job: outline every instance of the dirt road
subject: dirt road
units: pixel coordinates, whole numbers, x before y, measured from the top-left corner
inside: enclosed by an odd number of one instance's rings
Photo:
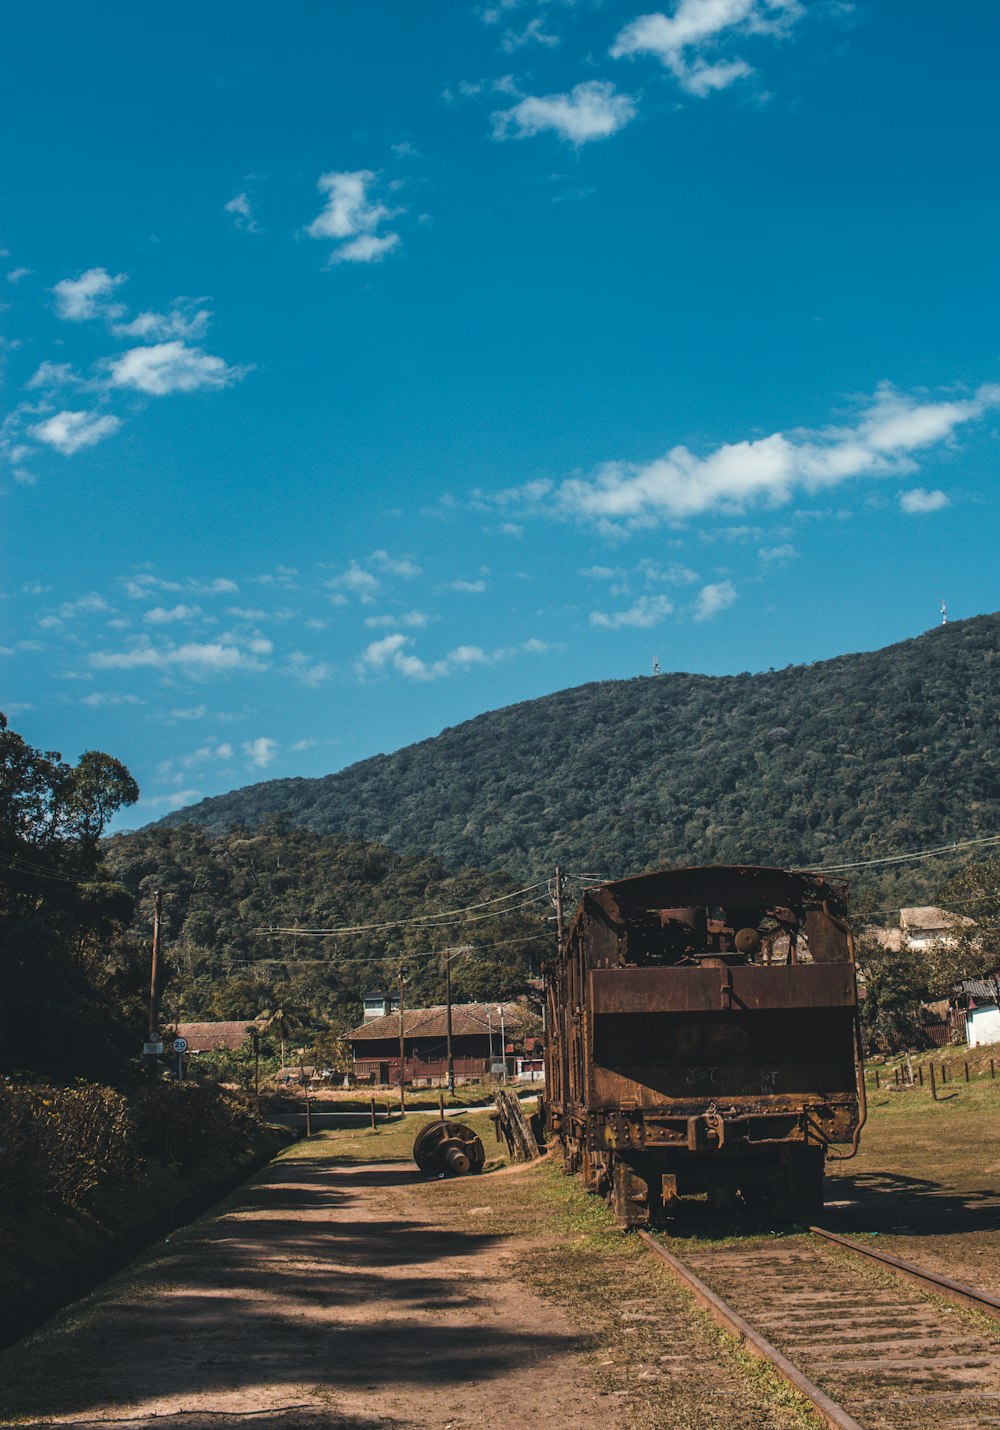
[[[0,1423],[62,1426],[307,1427],[487,1427],[525,1416],[551,1426],[579,1425],[593,1418],[600,1399],[581,1358],[582,1342],[561,1312],[504,1273],[513,1250],[501,1237],[434,1223],[410,1162],[345,1164],[313,1144],[289,1149],[216,1212],[160,1245],[154,1253],[0,1359]]]

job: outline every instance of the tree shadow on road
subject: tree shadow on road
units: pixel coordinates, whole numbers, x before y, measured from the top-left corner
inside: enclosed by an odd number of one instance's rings
[[[336,1418],[337,1394],[393,1389],[405,1404],[407,1389],[453,1387],[457,1405],[468,1382],[500,1377],[526,1362],[579,1351],[578,1337],[508,1323],[482,1293],[481,1256],[501,1238],[392,1217],[374,1187],[405,1184],[399,1169],[282,1158],[209,1216],[185,1229],[0,1359],[0,1413],[45,1423],[45,1416],[70,1414],[73,1426],[85,1426],[90,1413],[119,1406],[110,1423],[137,1424],[167,1419],[186,1424],[365,1426],[365,1421]],[[316,1397],[331,1401],[319,1422]]]

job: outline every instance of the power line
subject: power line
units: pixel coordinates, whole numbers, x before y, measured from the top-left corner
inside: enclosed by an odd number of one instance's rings
[[[450,923],[469,922],[506,915],[547,901],[547,895],[540,895],[504,909],[494,909],[486,913],[466,915],[466,910],[461,909],[407,919],[401,919],[375,924],[329,928],[304,928],[292,926],[278,926],[256,927],[250,931],[257,936],[334,937],[402,928],[430,928]],[[486,903],[496,905],[502,899],[496,899],[468,906],[469,909],[482,909]],[[513,898],[530,890],[521,890],[502,898]],[[543,887],[546,881],[533,886],[531,890]]]
[[[429,951],[408,952],[405,956],[408,961],[417,958],[435,959],[449,953],[460,953],[464,956],[514,944],[532,942],[541,935],[533,934],[503,940],[493,941],[484,945],[457,946]],[[303,966],[331,966],[331,958],[313,959],[304,959],[293,956],[282,959],[270,958],[230,960],[229,967],[251,967],[277,965],[297,968]],[[377,963],[396,963],[399,954],[387,954],[380,955],[353,954],[343,961],[351,964],[368,962]]]
[[[805,872],[831,873],[894,863],[909,862],[944,854],[975,846],[993,845],[1000,842],[1000,835],[995,835],[955,842],[930,849],[909,853],[833,865],[811,865],[805,867]]]

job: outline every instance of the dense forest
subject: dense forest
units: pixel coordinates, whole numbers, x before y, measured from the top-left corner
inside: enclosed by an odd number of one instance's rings
[[[449,870],[437,858],[399,854],[372,842],[316,834],[279,815],[252,831],[241,827],[213,839],[197,826],[158,827],[106,841],[106,863],[136,901],[135,931],[148,941],[154,888],[163,890],[163,945],[167,974],[163,998],[165,1016],[179,1020],[248,1018],[266,1014],[306,1038],[328,1025],[341,1033],[360,1020],[364,993],[395,990],[401,968],[405,974],[404,999],[413,1006],[441,1003],[444,996],[444,950],[464,949],[452,961],[453,996],[457,1002],[515,997],[524,992],[552,943],[550,898],[544,885],[523,894],[508,876]],[[360,927],[360,933],[316,937],[307,930]]]
[[[615,877],[665,863],[754,862],[795,865],[867,860],[994,832],[1000,827],[1000,776],[997,765],[1000,614],[950,624],[880,651],[756,674],[716,677],[682,674],[591,684],[492,712],[389,756],[379,755],[324,778],[274,780],[209,799],[162,821],[169,826],[193,820],[213,833],[259,824],[278,811],[318,834],[337,833],[439,857],[450,865],[503,869],[522,879],[535,879],[559,863],[566,868]],[[851,877],[873,903],[926,901],[962,861],[946,859]]]

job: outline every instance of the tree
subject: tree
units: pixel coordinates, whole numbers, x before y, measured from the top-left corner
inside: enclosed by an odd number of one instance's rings
[[[72,767],[58,753],[35,750],[10,728],[0,713],[0,981],[0,1070],[67,1076],[122,1076],[132,1035],[129,1024],[134,1020],[138,1036],[141,977],[135,951],[126,937],[133,910],[131,897],[104,867],[99,839],[111,815],[138,798],[138,787],[125,766],[112,757],[91,750]]]
[[[992,857],[966,866],[947,883],[939,896],[940,905],[957,916],[952,945],[944,954],[954,975],[951,981],[990,974],[1000,969],[1000,858]]]

